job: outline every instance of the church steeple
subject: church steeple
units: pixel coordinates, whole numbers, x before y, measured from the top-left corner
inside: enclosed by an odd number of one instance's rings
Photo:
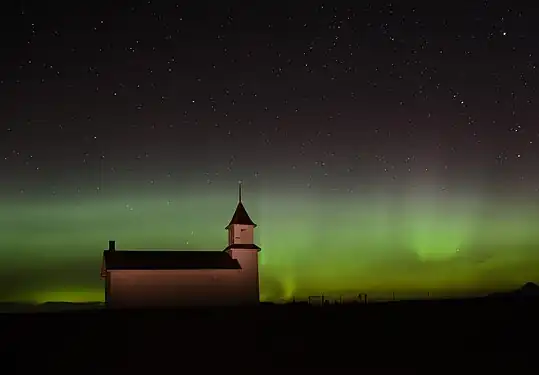
[[[257,226],[250,218],[242,202],[242,185],[240,181],[238,188],[238,203],[231,220],[225,229],[228,230],[228,245],[230,246],[243,245],[241,246],[250,245],[254,245],[254,230]]]
[[[254,243],[254,230],[257,225],[252,221],[243,205],[242,198],[242,185],[240,181],[238,188],[238,201],[236,209],[230,222],[226,228],[228,231],[228,245],[224,250],[229,256],[237,261],[242,269],[238,272],[244,280],[236,287],[247,297],[245,301],[251,303],[259,303],[259,284],[258,261],[258,253],[262,249]]]
[[[238,191],[238,203],[236,209],[230,222],[225,229],[229,230],[233,225],[241,225],[252,226],[253,228],[257,226],[251,219],[248,214],[242,202],[242,184],[243,183],[239,182]]]

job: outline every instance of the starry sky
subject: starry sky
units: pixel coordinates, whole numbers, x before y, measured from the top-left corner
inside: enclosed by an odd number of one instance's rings
[[[272,300],[325,293],[413,296],[470,294],[516,287],[528,281],[539,281],[539,128],[538,124],[539,44],[538,11],[495,1],[469,1],[457,8],[452,2],[358,1],[334,5],[330,2],[262,2],[256,6],[240,2],[206,2],[134,1],[125,6],[107,2],[18,2],[3,9],[0,23],[3,52],[0,77],[0,301],[103,300],[103,282],[98,278],[102,251],[113,238],[119,248],[218,249],[226,247],[226,226],[236,206],[238,180],[244,181],[244,204],[258,226],[256,237],[261,248],[261,286],[263,299]]]

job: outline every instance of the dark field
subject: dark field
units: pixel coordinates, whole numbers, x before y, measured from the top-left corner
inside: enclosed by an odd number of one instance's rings
[[[410,369],[422,368],[437,372],[441,370],[470,371],[509,369],[514,373],[536,371],[538,363],[538,319],[539,304],[536,298],[518,299],[489,299],[418,302],[398,302],[383,304],[336,305],[320,307],[301,305],[265,305],[251,309],[215,309],[180,311],[123,311],[89,310],[80,312],[28,314],[6,314],[1,317],[2,349],[5,367],[15,362],[18,371],[36,369],[86,373],[95,370],[154,370],[157,374],[182,369],[194,373],[199,368],[258,372],[275,367],[318,368]]]

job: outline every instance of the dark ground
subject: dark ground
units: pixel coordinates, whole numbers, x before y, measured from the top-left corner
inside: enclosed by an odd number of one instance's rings
[[[278,367],[399,369],[422,368],[429,370],[479,371],[509,369],[514,373],[535,372],[538,364],[539,302],[536,298],[491,298],[487,299],[459,301],[402,302],[382,304],[337,305],[320,307],[301,305],[264,305],[251,309],[225,309],[178,311],[86,311],[62,313],[8,314],[0,316],[0,348],[4,365],[23,373],[32,369],[90,373],[96,370],[154,370],[156,374],[186,365],[190,372],[206,367],[243,372]]]
[[[185,366],[191,371],[204,367],[259,372],[274,367],[349,368],[400,369],[421,368],[433,370],[498,370],[502,367],[517,373],[536,371],[538,360],[538,320],[539,304],[537,299],[490,298],[479,300],[423,302],[398,302],[383,304],[339,305],[319,307],[300,305],[263,305],[254,309],[227,309],[176,311],[88,311],[61,313],[23,314],[6,314],[1,317],[1,345],[3,364],[22,372],[38,369],[75,373],[90,373],[96,370],[153,370],[158,374],[164,371],[170,372],[174,367]]]

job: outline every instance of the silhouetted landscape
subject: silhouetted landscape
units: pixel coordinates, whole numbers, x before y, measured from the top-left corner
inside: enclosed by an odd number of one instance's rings
[[[533,363],[538,329],[539,298],[537,285],[529,283],[516,291],[480,298],[460,300],[404,301],[380,303],[310,306],[306,303],[274,304],[264,303],[257,307],[241,308],[154,310],[104,310],[90,304],[77,305],[49,304],[42,305],[42,312],[66,309],[55,313],[19,313],[2,315],[3,351],[16,359],[19,370],[39,364],[40,369],[68,369],[84,367],[85,371],[106,369],[166,371],[174,366],[191,366],[227,369],[290,366],[305,368],[418,368],[433,369],[472,366],[485,370],[505,366],[522,366]],[[76,307],[78,311],[68,311]]]

